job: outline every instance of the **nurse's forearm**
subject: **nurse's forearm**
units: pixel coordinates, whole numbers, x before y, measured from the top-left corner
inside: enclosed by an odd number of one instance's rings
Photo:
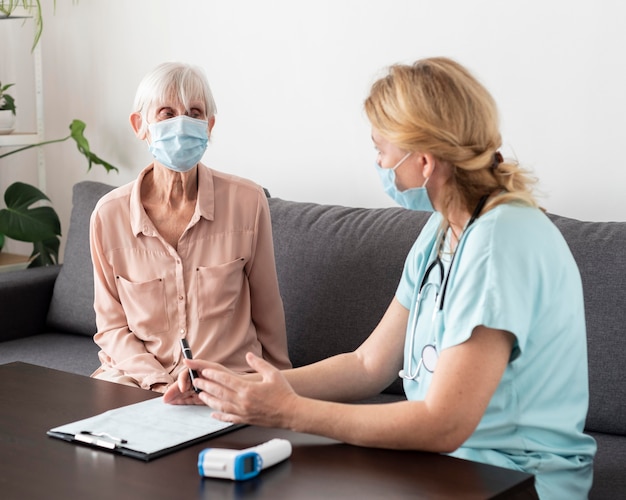
[[[450,420],[430,413],[424,402],[412,401],[404,401],[395,403],[367,405],[354,405],[315,400],[301,397],[288,411],[286,418],[287,425],[292,431],[320,435],[355,445],[381,448],[418,450],[445,453],[453,451],[463,443],[463,438],[459,439],[453,429],[449,428]]]
[[[388,385],[376,380],[375,376],[368,372],[357,353],[353,352],[334,356],[309,365],[282,372],[297,394],[310,398],[328,401],[355,401],[373,396],[377,394]]]

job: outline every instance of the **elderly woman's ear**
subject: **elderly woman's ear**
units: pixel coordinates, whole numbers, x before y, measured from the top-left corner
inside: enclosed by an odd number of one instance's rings
[[[140,140],[145,140],[147,136],[147,131],[148,129],[147,124],[143,127],[143,118],[141,114],[137,112],[133,112],[130,116],[129,120],[135,134]]]
[[[215,123],[215,115],[214,115],[209,118],[208,119],[208,135],[210,139],[212,128],[214,127]]]

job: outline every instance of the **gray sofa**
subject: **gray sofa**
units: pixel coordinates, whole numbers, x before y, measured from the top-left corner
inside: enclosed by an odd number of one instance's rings
[[[427,219],[428,214],[397,209],[365,209],[302,203],[270,198],[278,275],[285,308],[290,356],[296,366],[356,348],[374,327],[393,296],[406,254]],[[88,221],[96,201],[113,187],[100,183],[85,181],[74,186],[72,211],[63,265],[0,274],[0,363],[23,361],[88,376],[98,365],[97,348],[92,339],[95,328],[95,317],[92,306],[93,285],[88,243]],[[590,403],[586,429],[599,442],[591,498],[607,499],[626,498],[626,307],[626,222],[586,222],[550,215],[567,240],[580,268],[585,292],[589,355]],[[399,379],[376,399],[382,401],[403,398]]]

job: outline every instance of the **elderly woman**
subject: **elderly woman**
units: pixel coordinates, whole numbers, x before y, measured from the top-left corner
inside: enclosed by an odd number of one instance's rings
[[[490,94],[464,67],[444,57],[391,67],[388,74],[374,84],[365,105],[378,155],[377,168],[386,191],[407,209],[435,211],[409,253],[396,294],[376,329],[355,352],[339,355],[302,368],[280,372],[250,352],[246,358],[257,374],[243,377],[215,363],[186,362],[201,375],[195,384],[204,391],[198,396],[191,390],[189,381],[181,376],[165,395],[166,402],[206,404],[218,410],[216,418],[324,435],[357,445],[438,452],[536,474],[536,489],[541,498],[585,498],[591,485],[595,441],[583,433],[588,401],[586,342],[582,287],[578,269],[562,235],[538,206],[531,193],[529,176],[514,162],[504,161],[498,150],[501,144],[496,106]],[[339,403],[375,395],[400,374],[408,401],[384,405],[352,405]]]
[[[178,63],[164,63],[148,74],[139,85],[130,122],[137,137],[146,141],[154,159],[133,182],[112,191],[99,201],[91,217],[90,240],[94,270],[97,331],[93,339],[100,347],[101,366],[92,377],[163,392],[185,368],[180,345],[180,339],[186,339],[196,358],[218,362],[237,372],[250,371],[245,359],[246,352],[253,352],[278,368],[290,368],[287,350],[284,314],[276,276],[269,209],[263,189],[250,181],[210,169],[200,163],[215,121],[216,108],[206,77],[198,67]]]

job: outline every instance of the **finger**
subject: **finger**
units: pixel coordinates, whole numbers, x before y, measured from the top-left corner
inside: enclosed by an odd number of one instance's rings
[[[177,405],[203,405],[204,403],[193,395],[188,393],[175,397],[166,399],[164,395],[164,401],[166,404]]]
[[[187,370],[183,370],[178,376],[177,385],[176,383],[178,389],[181,394],[185,393],[192,389],[191,385],[191,381]]]
[[[214,410],[211,414],[212,417],[222,421],[240,423],[244,422],[243,417],[236,411],[236,405],[230,402],[226,401],[219,397],[216,397],[207,391],[203,391],[198,396],[202,403]]]
[[[232,387],[233,384],[237,384],[241,378],[241,374],[235,372],[217,363],[203,363],[202,368],[197,370],[200,380],[205,379],[228,388]],[[196,384],[197,386],[201,388],[200,386]]]
[[[246,379],[244,375],[236,373],[219,365],[212,366],[201,371],[200,377],[196,380],[195,384],[201,391],[198,397],[209,406],[215,410],[238,415],[242,414],[240,406],[241,401],[241,396],[246,393],[251,382]]]
[[[194,397],[197,394],[191,390],[182,393],[179,389],[178,384],[171,384],[165,392],[163,396],[163,401],[168,404],[177,405],[203,404],[200,400]]]
[[[207,367],[216,366],[220,366],[216,363],[210,362],[200,359],[183,359],[184,364],[189,368],[196,370],[200,370]]]
[[[236,415],[215,411],[211,415],[211,417],[223,422],[234,423],[248,423],[244,419]]]
[[[248,364],[253,370],[257,372],[261,375],[263,379],[267,378],[278,372],[276,368],[267,361],[251,352],[246,353],[246,360]]]
[[[217,399],[231,399],[235,397],[239,389],[241,382],[238,375],[220,370],[209,368],[204,368],[199,374],[194,383],[197,388]]]
[[[204,361],[205,360],[187,359],[182,359],[188,369],[179,375],[179,384],[181,392],[191,391],[195,393],[195,388],[202,389],[197,383],[200,378],[196,378],[195,381],[191,380],[191,375],[188,370],[194,370],[198,376],[202,378],[202,370],[209,368],[218,368],[222,366],[220,364]]]
[[[163,400],[165,403],[172,404],[177,404],[173,402],[180,398],[181,394],[180,392],[177,384],[172,384],[166,391],[163,396]]]

